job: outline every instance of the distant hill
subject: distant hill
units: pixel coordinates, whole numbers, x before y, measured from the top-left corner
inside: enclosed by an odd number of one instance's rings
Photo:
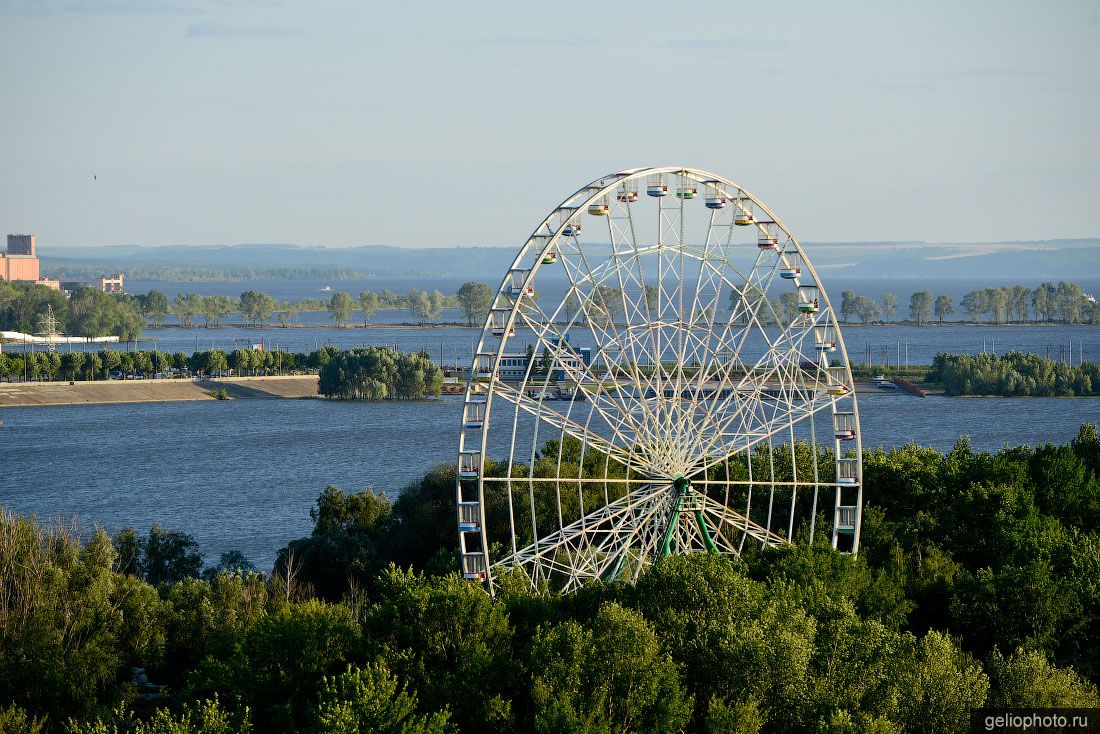
[[[74,276],[120,271],[132,278],[193,280],[202,279],[290,278],[451,277],[484,277],[486,273],[496,274],[515,256],[515,248],[487,246],[410,249],[381,245],[341,248],[277,244],[142,246],[40,247],[45,274]],[[977,278],[993,281],[1027,278],[1078,278],[1085,273],[1100,273],[1100,238],[985,243],[855,242],[803,243],[821,275],[842,276],[846,279],[879,278]],[[606,252],[608,245],[588,244],[593,250]]]

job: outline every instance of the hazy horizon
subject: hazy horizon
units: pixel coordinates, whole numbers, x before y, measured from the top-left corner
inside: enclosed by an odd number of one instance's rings
[[[1020,2],[928,3],[917,5],[794,2],[764,6],[633,4],[607,7],[569,1],[541,7],[508,3],[388,5],[268,0],[0,0],[0,151],[0,231],[36,233],[41,248],[89,243],[280,242],[342,246],[382,243],[409,249],[441,244],[518,242],[561,198],[598,176],[636,166],[683,165],[714,171],[744,185],[772,207],[802,241],[1006,241],[1085,237],[1100,232],[1100,147],[1094,125],[1100,117],[1100,7],[1078,0],[1042,8]]]

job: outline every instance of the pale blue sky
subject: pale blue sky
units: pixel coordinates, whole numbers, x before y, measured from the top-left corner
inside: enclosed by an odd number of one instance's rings
[[[635,3],[387,3],[255,0],[0,0],[0,231],[38,233],[41,245],[285,242],[328,245],[393,244],[407,247],[518,243],[564,195],[599,175],[627,167],[683,164],[709,169],[740,182],[767,201],[803,240],[1005,240],[1100,236],[1100,4],[1095,2]]]

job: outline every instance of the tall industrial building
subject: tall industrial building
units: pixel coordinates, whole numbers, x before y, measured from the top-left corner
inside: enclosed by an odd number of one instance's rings
[[[7,239],[7,252],[0,255],[0,279],[11,281],[23,281],[40,282],[40,263],[35,251],[35,235],[18,235],[8,234]]]

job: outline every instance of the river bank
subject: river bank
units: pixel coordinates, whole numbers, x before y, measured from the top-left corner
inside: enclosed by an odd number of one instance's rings
[[[20,407],[58,405],[77,405],[214,400],[210,393],[214,390],[225,390],[230,399],[260,399],[317,397],[318,376],[314,375],[243,377],[197,380],[120,380],[85,382],[33,382],[0,384],[0,407]]]
[[[318,378],[315,374],[284,376],[242,377],[194,380],[140,380],[25,382],[0,383],[0,407],[19,407],[132,403],[178,402],[215,399],[210,392],[223,389],[230,399],[318,398]],[[858,396],[891,395],[902,391],[884,390],[865,382],[856,382]],[[445,383],[444,395],[464,394],[465,384]]]

